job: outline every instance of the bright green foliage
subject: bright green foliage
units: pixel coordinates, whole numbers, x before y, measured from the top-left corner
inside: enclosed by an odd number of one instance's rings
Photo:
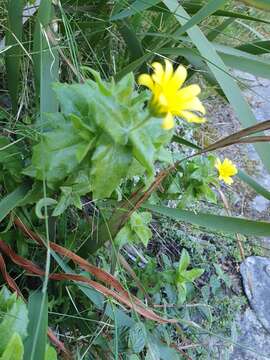
[[[1,318],[0,329],[1,338],[0,336],[0,354],[3,355],[9,345],[12,338],[15,333],[23,340],[27,335],[27,322],[28,324],[27,308],[25,304],[21,298],[17,298],[16,294],[11,294],[4,286],[0,293],[0,311],[4,314]],[[18,341],[17,337],[12,340],[17,344],[19,349]]]
[[[23,344],[21,338],[19,334],[15,332],[12,336],[3,353],[0,359],[1,360],[21,360],[23,359],[24,349]]]
[[[179,168],[179,172],[172,178],[168,179],[167,187],[167,192],[172,199],[180,199],[178,206],[181,207],[187,207],[193,205],[195,201],[201,200],[205,199],[210,202],[216,203],[216,195],[211,187],[213,186],[218,187],[217,175],[214,169],[215,157],[210,155],[206,157],[198,157],[192,160],[183,163]]]
[[[190,264],[190,257],[188,252],[184,249],[183,249],[181,253],[181,257],[179,263],[177,271],[176,280],[176,282],[178,290],[178,301],[182,304],[186,300],[187,290],[187,283],[192,283],[199,277],[203,274],[204,270],[205,269],[196,268],[190,269],[192,270],[187,270]]]
[[[0,340],[0,360],[23,360],[23,357],[27,360],[29,359],[24,356],[30,355],[29,349],[24,344],[29,343],[28,324],[28,310],[26,305],[21,298],[17,297],[15,293],[11,294],[9,290],[4,286],[0,293],[0,310],[1,314],[0,331],[1,335]],[[45,354],[44,360],[57,360],[57,354],[54,348],[53,348],[47,344]],[[34,326],[33,331],[36,329],[37,321],[33,321]],[[43,339],[46,343],[47,337],[45,328],[45,338]],[[31,336],[31,339],[33,340],[35,336]]]
[[[47,115],[47,129],[41,136],[40,142],[33,147],[32,165],[23,172],[39,180],[46,179],[49,187],[53,189],[61,189],[62,195],[54,215],[59,215],[68,205],[73,204],[80,208],[79,197],[93,191],[93,199],[109,198],[126,176],[132,165],[132,160],[136,159],[145,169],[148,179],[153,176],[155,160],[161,147],[169,141],[171,134],[165,134],[160,127],[160,119],[151,119],[148,110],[143,110],[145,96],[138,95],[134,89],[134,80],[133,75],[129,74],[116,84],[112,82],[103,82],[100,78],[99,74],[91,70],[96,81],[89,80],[84,84],[73,85],[61,84],[55,84],[54,88],[61,106],[61,113]],[[74,189],[76,184],[80,191]],[[75,178],[74,174],[81,174]]]
[[[148,226],[152,218],[151,213],[147,212],[134,212],[131,216],[129,221],[126,224],[118,233],[115,239],[115,242],[117,246],[121,247],[127,243],[134,244],[138,244],[142,243],[146,247],[149,241],[152,236],[152,233]]]

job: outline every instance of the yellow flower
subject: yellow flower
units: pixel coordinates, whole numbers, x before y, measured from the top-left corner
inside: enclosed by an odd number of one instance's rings
[[[232,161],[226,158],[225,158],[223,162],[223,164],[218,158],[216,161],[215,166],[217,169],[219,173],[219,180],[222,180],[227,184],[231,185],[233,182],[232,176],[236,175],[238,171],[236,167],[232,162]]]
[[[174,126],[174,116],[179,116],[189,122],[200,123],[205,122],[204,114],[205,116],[205,109],[198,97],[201,90],[198,85],[191,85],[181,88],[187,77],[187,70],[180,64],[174,72],[172,62],[165,60],[165,68],[160,63],[156,62],[152,64],[154,71],[152,75],[145,74],[139,75],[138,83],[147,87],[152,91],[152,97],[150,103],[150,109],[155,116],[164,116],[163,124],[162,125],[164,129],[169,130]]]

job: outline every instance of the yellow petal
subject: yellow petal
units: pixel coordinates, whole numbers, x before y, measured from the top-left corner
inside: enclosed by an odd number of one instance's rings
[[[179,111],[179,115],[183,118],[188,122],[195,123],[203,123],[207,120],[205,118],[201,117],[191,112],[187,111]]]
[[[173,66],[171,62],[167,59],[165,59],[165,66],[164,81],[167,82],[168,82],[168,80],[172,77],[173,73]]]
[[[206,114],[206,111],[203,105],[199,99],[199,98],[196,97],[191,100],[177,103],[175,104],[175,108],[173,112],[177,113],[176,114],[183,110],[190,111],[195,111],[199,112],[204,115]]]
[[[232,178],[230,177],[223,177],[223,181],[227,184],[230,185],[234,182]]]
[[[201,90],[199,86],[195,84],[193,84],[181,89],[178,91],[177,92],[177,99],[179,99],[179,101],[188,101],[192,99],[200,94]]]
[[[171,113],[168,113],[164,119],[163,118],[162,127],[163,129],[168,130],[172,129],[174,126],[174,119]]]
[[[163,80],[164,72],[163,66],[159,63],[158,62],[154,62],[152,65],[152,66],[154,69],[154,75],[153,73],[152,78],[156,83],[161,84]]]
[[[148,87],[151,90],[155,89],[154,88],[154,84],[152,79],[150,75],[146,74],[141,74],[138,79],[138,84],[141,85]]]
[[[185,81],[187,76],[187,72],[186,68],[182,65],[179,65],[174,73],[173,77],[172,75],[171,84],[172,86],[177,88],[178,89],[182,86]]]

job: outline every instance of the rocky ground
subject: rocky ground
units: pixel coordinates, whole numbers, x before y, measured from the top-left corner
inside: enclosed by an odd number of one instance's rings
[[[232,348],[232,352],[230,356],[230,360],[255,360],[270,358],[270,260],[268,257],[270,254],[270,238],[254,239],[261,248],[263,256],[252,256],[247,258],[241,265],[240,269],[244,290],[248,299],[249,305],[243,314],[239,314],[236,320],[238,331],[238,335],[236,339],[236,343]],[[261,196],[257,195],[244,184],[237,180],[233,187],[229,192],[230,203],[232,212],[249,218],[269,220],[270,211],[270,201]],[[261,79],[249,74],[237,72],[237,76],[248,86],[243,91],[247,100],[250,104],[258,121],[270,120],[270,80]],[[221,157],[225,156],[236,162],[237,166],[247,172],[266,188],[270,190],[270,176],[264,168],[257,154],[252,145],[246,145],[244,146],[233,146],[223,151],[219,154]],[[209,124],[209,128],[216,129],[213,136],[218,135],[213,140],[230,134],[240,129],[240,124],[229,105],[216,98],[208,101],[208,112],[212,115]],[[219,355],[220,360],[224,359],[223,355]]]

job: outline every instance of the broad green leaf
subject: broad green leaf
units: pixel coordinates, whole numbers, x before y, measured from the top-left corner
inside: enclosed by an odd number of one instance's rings
[[[181,255],[178,268],[178,273],[180,273],[186,270],[188,267],[190,263],[190,257],[188,251],[185,249],[183,249],[181,253]]]
[[[263,236],[270,236],[270,223],[267,222],[251,220],[243,218],[240,218],[202,213],[198,212],[196,213],[189,211],[158,206],[148,205],[148,204],[143,206],[143,208],[150,210],[159,214],[167,216],[178,221],[182,221],[196,225],[204,227],[210,230],[214,230],[227,233],[238,233],[246,235]]]
[[[31,294],[29,301],[29,315],[28,336],[25,342],[25,353],[24,360],[28,360],[45,359],[47,338],[48,322],[48,308],[47,295],[40,291]]]
[[[246,127],[256,124],[256,119],[250,107],[241,92],[241,91],[236,83],[230,75],[224,63],[198,26],[195,26],[187,31],[189,36],[199,51],[202,57],[207,60],[207,65],[216,78],[239,119],[243,126]],[[181,5],[175,0],[163,0],[163,2],[173,14],[178,22],[183,25],[188,21],[190,17]],[[256,144],[255,147],[265,166],[270,173],[270,159],[269,154],[270,148],[269,144]]]
[[[51,346],[50,347],[47,343],[46,350],[46,352],[44,360],[57,360],[57,354],[55,349]]]
[[[51,187],[52,185],[61,181],[71,174],[87,154],[91,145],[92,144],[83,140],[74,127],[70,120],[63,119],[57,123],[55,129],[44,134],[39,144],[38,144],[33,147],[32,168],[25,169],[24,173],[30,176],[34,176],[36,179],[41,180],[46,179]]]
[[[119,25],[118,29],[126,43],[128,49],[130,54],[130,62],[134,61],[144,55],[144,52],[141,43],[131,25],[125,20],[120,24]]]
[[[134,241],[134,237],[135,237],[133,232],[128,223],[125,226],[121,228],[119,232],[117,234],[114,240],[115,245],[120,249],[120,248],[126,244],[132,244]]]
[[[129,167],[132,161],[132,156],[131,151],[129,147],[120,145],[112,142],[113,141],[104,135],[99,140],[97,143],[96,149],[91,159],[92,164],[91,171],[91,181],[93,192],[93,198],[98,199],[110,197],[112,193],[117,187],[122,179],[126,176]]]
[[[135,131],[131,132],[129,136],[131,144],[132,144],[132,151],[135,158],[145,167],[147,171],[149,176],[152,176],[154,172],[154,157],[155,149],[150,137],[144,130],[145,129],[138,129]]]
[[[261,184],[254,180],[254,179],[244,172],[240,170],[238,170],[237,177],[238,177],[247,184],[254,190],[256,191],[256,193],[264,197],[269,200],[270,200],[270,191],[269,191],[262,186]]]
[[[21,200],[24,198],[27,193],[29,189],[28,185],[22,184],[12,192],[10,193],[0,200],[0,222],[15,208],[20,205]]]
[[[24,350],[23,344],[21,338],[18,333],[15,332],[12,336],[5,350],[0,358],[0,360],[23,360]]]
[[[6,44],[8,48],[5,54],[6,56],[6,60],[7,80],[9,92],[11,97],[12,105],[13,112],[16,113],[18,104],[18,93],[20,77],[20,67],[21,55],[22,49],[20,44],[22,41],[22,31],[23,27],[22,20],[22,15],[24,3],[24,0],[8,0],[7,4],[8,20],[7,28],[6,33]]]
[[[25,304],[21,298],[13,298],[11,294],[7,302],[11,299],[12,303],[8,305],[6,312],[1,316],[0,331],[1,336],[0,337],[0,354],[3,354],[9,343],[15,333],[22,338],[22,340],[26,337],[27,333],[27,329],[28,319],[27,309]]]
[[[131,228],[135,233],[139,239],[143,244],[145,247],[147,246],[149,241],[152,236],[152,232],[151,231],[147,225],[151,220],[151,213],[147,212],[139,213],[134,211],[130,218],[130,224]]]
[[[129,339],[132,350],[135,353],[140,353],[144,348],[147,342],[147,334],[146,329],[143,323],[141,322],[139,322],[134,325],[134,326],[130,328],[129,333]]]

